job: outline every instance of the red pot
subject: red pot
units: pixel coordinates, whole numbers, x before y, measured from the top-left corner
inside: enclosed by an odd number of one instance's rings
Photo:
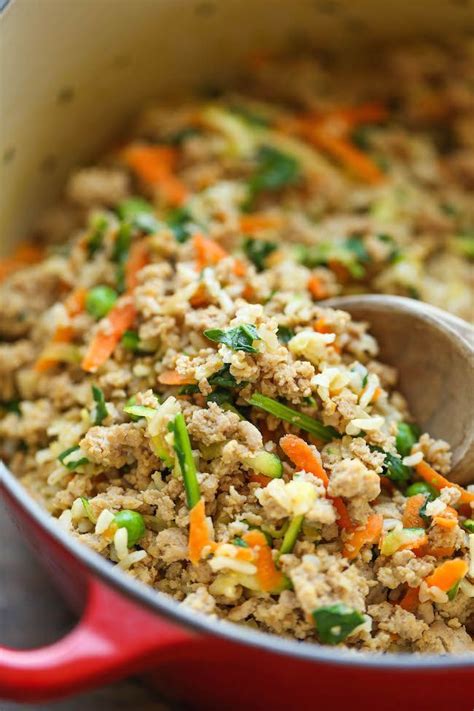
[[[271,0],[253,0],[221,0],[217,2],[188,0],[81,0],[33,2],[9,0],[0,24],[4,66],[2,86],[2,196],[4,203],[0,218],[3,247],[26,233],[36,215],[61,186],[72,165],[89,160],[148,98],[179,85],[184,88],[223,83],[237,71],[248,52],[273,50],[302,34],[318,45],[347,49],[373,37],[377,40],[413,33],[413,27],[441,34],[466,28],[473,4],[442,0],[428,4],[385,0],[382,11],[378,0]],[[0,465],[0,490],[20,530],[80,618],[76,628],[62,640],[44,648],[28,651],[0,648],[0,697],[22,701],[53,700],[139,671],[171,697],[189,702],[193,708],[253,709],[357,709],[375,705],[383,711],[424,711],[471,711],[474,705],[474,657],[364,655],[281,639],[199,616],[129,577],[67,535],[33,502],[12,475]]]
[[[48,517],[7,470],[0,465],[0,488],[19,530],[30,543],[72,607],[82,613],[76,628],[60,641],[41,649],[22,651],[0,648],[0,697],[22,701],[50,700],[112,681],[139,672],[147,675],[147,680],[173,699],[189,702],[193,708],[260,709],[287,709],[292,706],[302,709],[364,709],[373,704],[386,711],[430,709],[434,711],[472,711],[474,700],[474,656],[367,655],[290,641],[206,618],[186,609],[164,596],[135,581],[64,533],[55,520]]]

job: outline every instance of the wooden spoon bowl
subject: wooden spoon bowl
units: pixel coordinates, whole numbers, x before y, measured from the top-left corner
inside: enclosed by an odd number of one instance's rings
[[[407,399],[411,412],[419,426],[435,438],[445,439],[450,445],[453,453],[450,479],[461,484],[474,483],[474,330],[468,323],[432,306],[404,297],[381,295],[358,295],[330,299],[320,304],[347,311],[357,320],[367,321],[370,325],[370,330],[379,343],[381,360],[395,367],[399,375],[399,389]]]

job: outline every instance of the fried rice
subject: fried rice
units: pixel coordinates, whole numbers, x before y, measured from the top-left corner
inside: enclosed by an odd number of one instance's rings
[[[474,492],[449,482],[450,445],[418,430],[397,387],[397,368],[380,361],[370,326],[318,303],[331,296],[372,291],[405,295],[431,302],[465,318],[472,318],[472,292],[474,149],[472,46],[419,45],[387,50],[370,69],[314,55],[280,59],[254,58],[251,72],[235,91],[152,106],[140,115],[130,135],[95,165],[74,172],[66,185],[64,200],[39,221],[37,239],[0,263],[0,452],[10,467],[67,532],[128,573],[197,612],[300,640],[372,651],[474,652]]]

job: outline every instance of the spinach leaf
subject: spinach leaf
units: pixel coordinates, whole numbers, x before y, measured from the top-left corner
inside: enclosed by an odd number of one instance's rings
[[[280,325],[277,330],[277,336],[280,342],[286,345],[293,338],[295,334],[294,330],[286,326]]]
[[[169,212],[166,219],[166,223],[172,231],[177,242],[182,243],[186,242],[190,238],[191,234],[188,223],[191,221],[191,213],[184,207],[180,207]]]
[[[356,235],[351,235],[345,242],[345,248],[354,254],[358,261],[362,263],[366,263],[371,260],[370,256],[364,244],[363,240],[360,236]]]
[[[265,270],[265,261],[267,257],[277,249],[277,245],[270,241],[247,238],[243,244],[243,250],[248,259],[253,263],[259,272]]]
[[[230,372],[230,364],[225,364],[221,369],[209,377],[208,381],[211,385],[226,388],[232,388],[237,387],[237,382],[234,376]]]
[[[323,606],[313,611],[312,616],[315,622],[319,637],[322,642],[328,644],[337,644],[345,640],[348,635],[365,621],[364,615],[343,603],[337,603],[329,606]]]
[[[392,481],[400,483],[405,483],[411,479],[412,473],[412,468],[403,465],[401,458],[389,453],[378,447],[372,447],[377,451],[385,453],[385,460],[383,466],[382,476],[385,476]]]
[[[243,324],[239,326],[225,330],[219,329],[209,329],[204,331],[204,335],[210,340],[216,342],[224,344],[236,351],[241,351],[249,353],[256,353],[259,351],[253,345],[254,340],[261,340],[255,327],[253,324]]]
[[[275,191],[289,185],[295,184],[300,176],[300,170],[299,165],[296,159],[270,146],[262,146],[259,151],[257,157],[258,165],[256,171],[248,181],[249,197],[250,204],[258,194],[266,190]]]

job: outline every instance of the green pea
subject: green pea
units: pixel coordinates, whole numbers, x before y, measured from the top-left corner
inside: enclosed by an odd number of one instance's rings
[[[425,482],[415,482],[408,487],[405,493],[406,496],[409,497],[419,494],[423,494],[428,496],[431,500],[436,498],[439,496],[439,492],[436,488]]]
[[[419,431],[417,427],[408,423],[399,422],[396,438],[396,446],[397,450],[401,456],[407,456],[410,454],[412,447],[417,441],[419,437]]]
[[[122,337],[121,342],[124,348],[130,351],[135,352],[139,350],[139,337],[137,332],[129,330],[127,330]]]
[[[474,533],[474,519],[467,519],[462,522],[462,526],[470,533]]]
[[[135,511],[129,510],[122,510],[115,515],[114,522],[118,528],[126,528],[128,535],[128,547],[133,547],[145,533],[145,525],[144,520],[141,514]]]
[[[89,314],[98,319],[105,317],[116,303],[118,296],[115,290],[108,286],[100,285],[89,290],[86,297],[86,308]]]

